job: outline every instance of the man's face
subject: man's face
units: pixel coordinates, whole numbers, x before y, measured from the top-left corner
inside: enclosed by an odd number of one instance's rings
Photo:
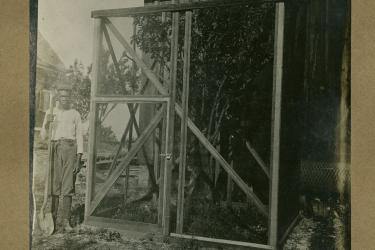
[[[68,109],[70,108],[71,100],[71,96],[70,91],[66,90],[60,90],[59,93],[59,101],[61,105],[64,109]]]

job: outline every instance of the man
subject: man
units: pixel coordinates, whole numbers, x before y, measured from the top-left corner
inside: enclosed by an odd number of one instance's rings
[[[68,85],[60,85],[58,89],[57,99],[58,103],[57,107],[53,108],[53,115],[50,110],[47,111],[44,120],[41,132],[41,136],[44,141],[47,137],[49,126],[52,126],[52,134],[50,139],[52,144],[52,155],[50,156],[53,163],[51,169],[51,175],[52,183],[50,193],[52,196],[52,214],[55,225],[57,224],[57,219],[60,195],[63,195],[62,218],[62,229],[66,231],[72,230],[69,221],[72,202],[72,196],[74,193],[74,184],[75,176],[80,170],[81,164],[80,164],[83,151],[83,145],[82,124],[80,115],[76,110],[71,108],[71,94],[72,88]]]

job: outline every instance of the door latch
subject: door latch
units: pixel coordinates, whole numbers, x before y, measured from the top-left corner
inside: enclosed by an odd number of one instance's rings
[[[163,153],[159,155],[166,158],[166,160],[171,160],[172,156],[172,154],[170,153],[164,153],[166,154]]]

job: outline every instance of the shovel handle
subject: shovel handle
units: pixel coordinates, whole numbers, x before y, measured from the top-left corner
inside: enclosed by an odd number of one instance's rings
[[[53,162],[53,154],[52,149],[53,151],[52,142],[52,137],[51,139],[52,133],[52,124],[50,124],[48,131],[48,156],[49,161],[48,163],[47,174],[45,179],[45,183],[44,198],[43,203],[41,208],[41,212],[44,216],[44,211],[47,204],[48,199],[48,195],[50,187],[51,174],[51,170]],[[51,115],[53,115],[54,103],[54,98],[51,90],[49,101],[50,112],[48,113]]]

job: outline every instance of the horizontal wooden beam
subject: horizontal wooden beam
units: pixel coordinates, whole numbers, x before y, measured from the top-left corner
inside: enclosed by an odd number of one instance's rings
[[[85,225],[93,226],[103,228],[131,231],[149,233],[160,233],[160,229],[157,224],[138,222],[126,220],[107,218],[95,216],[88,216],[84,222]]]
[[[268,215],[268,209],[261,201],[253,192],[250,188],[239,176],[230,166],[226,161],[198,128],[193,122],[190,118],[187,118],[187,124],[189,128],[202,144],[219,163],[223,167],[233,180],[241,189],[254,203],[261,213],[266,216]],[[111,31],[119,41],[124,47],[127,53],[129,53],[137,64],[154,85],[157,90],[163,95],[167,95],[168,93],[157,77],[147,66],[143,61],[136,53],[125,39],[113,24],[106,18],[104,18],[105,23]],[[182,108],[176,102],[175,107],[176,113],[182,118]]]
[[[231,1],[227,0],[223,1],[217,1],[197,2],[172,4],[154,5],[140,7],[126,8],[115,9],[99,10],[95,10],[90,13],[93,18],[108,17],[126,17],[128,16],[139,15],[156,14],[164,12],[172,12],[192,10],[198,9],[211,8],[225,8],[233,6],[243,6],[256,4],[263,3],[270,3],[283,2],[283,0],[237,0]]]
[[[246,141],[246,147],[248,150],[252,155],[259,165],[264,172],[267,176],[269,179],[270,177],[270,173],[269,169],[259,155],[256,151],[248,141]]]
[[[219,244],[224,244],[236,246],[249,247],[253,249],[264,249],[271,250],[275,249],[272,246],[254,243],[245,242],[228,240],[223,239],[219,239],[206,237],[190,235],[185,234],[181,234],[171,233],[170,236],[175,237],[187,239],[202,241]]]
[[[108,177],[104,183],[101,188],[96,194],[94,198],[91,203],[90,211],[89,215],[91,215],[112,186],[120,176],[125,168],[131,161],[136,155],[143,145],[147,140],[155,129],[165,113],[165,108],[161,108],[156,114],[149,124],[145,129],[143,133],[137,140],[133,145],[133,147],[128,152],[126,156],[116,169]]]
[[[166,102],[169,100],[169,96],[165,95],[157,96],[147,96],[141,95],[139,96],[135,95],[129,96],[131,95],[127,96],[122,96],[114,97],[110,96],[106,97],[94,97],[95,102],[98,103],[114,103],[112,102],[119,103],[119,102],[126,103],[151,103],[155,102],[158,103],[162,102]]]

